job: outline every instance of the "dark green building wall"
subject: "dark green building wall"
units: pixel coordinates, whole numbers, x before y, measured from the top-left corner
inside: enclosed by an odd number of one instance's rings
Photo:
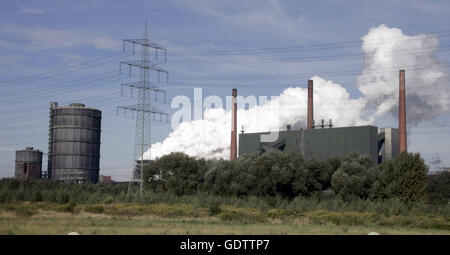
[[[300,153],[307,159],[313,158],[322,159],[328,158],[334,156],[339,156],[347,154],[351,152],[356,152],[370,156],[375,164],[378,162],[378,150],[377,146],[378,138],[377,136],[378,128],[373,126],[359,126],[357,127],[330,128],[306,130],[279,131],[279,136],[277,141],[268,143],[261,142],[261,135],[266,133],[251,133],[239,135],[239,156],[250,153],[261,155],[263,153],[269,150],[296,151]]]

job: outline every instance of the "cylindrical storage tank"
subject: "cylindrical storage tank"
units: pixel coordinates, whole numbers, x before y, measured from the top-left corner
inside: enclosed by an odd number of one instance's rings
[[[27,147],[23,150],[16,150],[15,169],[15,179],[19,179],[23,178],[26,179],[30,177],[37,178],[41,178],[42,162],[42,157],[43,153],[38,150],[34,150],[33,147]]]
[[[51,108],[50,130],[51,138],[49,142],[51,163],[49,168],[51,179],[56,180],[61,180],[67,182],[85,183],[86,182],[97,183],[99,179],[100,144],[101,122],[101,111],[96,109],[86,107],[82,104],[76,103],[68,106],[59,107],[57,106]]]

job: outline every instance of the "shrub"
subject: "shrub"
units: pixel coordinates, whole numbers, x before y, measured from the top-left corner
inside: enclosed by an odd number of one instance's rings
[[[5,203],[11,200],[10,193],[7,189],[4,188],[0,190],[0,203]]]
[[[263,222],[266,220],[265,216],[259,210],[252,208],[237,208],[228,206],[224,206],[222,207],[222,211],[218,216],[219,218],[225,221],[246,223],[250,223]]]
[[[314,223],[318,224],[322,224],[331,223],[337,225],[362,225],[367,224],[374,221],[376,218],[374,214],[370,213],[346,212],[327,212],[322,210],[318,211],[311,212],[307,214],[308,218]]]
[[[38,208],[30,205],[23,204],[21,205],[17,205],[15,208],[15,212],[17,216],[22,217],[29,217],[36,214],[38,212]]]
[[[103,203],[108,204],[112,203],[114,200],[114,199],[111,195],[106,197],[105,198],[103,202]]]
[[[208,208],[209,214],[212,216],[216,215],[222,212],[221,211],[220,204],[218,202],[214,202],[210,204]]]
[[[428,183],[427,187],[428,201],[434,203],[445,204],[449,202],[450,200],[450,172],[442,172],[437,174],[431,175],[428,176]]]
[[[75,212],[76,204],[77,203],[72,202],[71,203],[60,205],[57,207],[57,211],[66,212],[74,213]]]
[[[95,213],[99,214],[104,213],[105,209],[103,206],[99,205],[88,205],[84,207],[84,211],[88,212]]]

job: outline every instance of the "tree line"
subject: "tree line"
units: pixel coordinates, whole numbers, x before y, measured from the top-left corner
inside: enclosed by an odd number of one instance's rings
[[[299,153],[274,151],[267,152],[260,156],[251,154],[243,156],[233,161],[220,159],[207,160],[194,158],[182,153],[173,153],[154,160],[145,167],[144,172],[145,188],[156,192],[168,192],[178,196],[194,194],[198,192],[205,192],[220,196],[270,196],[291,199],[298,196],[324,198],[338,197],[346,201],[355,199],[372,200],[396,199],[406,202],[422,201],[439,202],[449,201],[449,183],[441,181],[446,178],[437,178],[427,175],[428,169],[420,155],[416,153],[403,153],[396,158],[387,160],[379,165],[374,165],[369,156],[353,153],[340,157],[334,157],[323,160],[313,159],[304,159]],[[450,175],[446,174],[447,181]]]
[[[450,173],[443,173],[436,175],[427,175],[427,167],[419,154],[403,153],[399,157],[387,160],[379,165],[373,165],[370,157],[353,153],[340,157],[333,157],[325,160],[311,159],[304,159],[300,154],[293,152],[269,151],[260,156],[254,155],[245,155],[233,161],[220,159],[199,159],[180,153],[173,153],[152,161],[145,166],[143,175],[145,191],[150,200],[164,201],[178,197],[195,196],[199,194],[221,197],[239,198],[256,197],[289,200],[299,197],[307,199],[339,199],[343,201],[363,200],[378,201],[394,199],[406,202],[419,201],[436,204],[447,204],[450,200]],[[135,197],[127,195],[128,183],[107,184],[103,183],[93,184],[73,184],[47,180],[19,180],[11,178],[2,178],[0,182],[0,203],[20,201],[67,203],[102,203],[142,201]],[[138,186],[133,186],[134,190],[138,190]]]

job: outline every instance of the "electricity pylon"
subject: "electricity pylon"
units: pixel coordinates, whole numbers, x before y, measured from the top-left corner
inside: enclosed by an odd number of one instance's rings
[[[165,91],[158,87],[155,82],[150,82],[150,71],[157,72],[157,83],[160,83],[160,72],[166,73],[166,81],[168,84],[168,71],[151,62],[149,57],[151,48],[155,49],[155,58],[158,59],[158,51],[164,51],[164,63],[166,60],[167,52],[165,48],[157,44],[152,42],[148,39],[147,28],[147,22],[145,22],[145,34],[144,39],[123,39],[123,51],[125,51],[125,45],[128,43],[132,45],[134,54],[136,45],[141,46],[141,60],[133,61],[124,61],[119,63],[120,71],[123,64],[129,66],[129,73],[131,78],[131,71],[132,67],[139,68],[140,72],[139,81],[135,82],[121,84],[123,93],[123,86],[130,87],[132,95],[134,89],[138,89],[138,101],[136,105],[124,106],[119,106],[117,110],[122,109],[128,111],[136,112],[136,125],[135,140],[134,157],[132,175],[128,189],[128,195],[130,194],[132,185],[136,182],[140,184],[140,194],[142,197],[143,191],[143,171],[146,160],[144,160],[144,153],[150,149],[151,145],[151,116],[155,121],[155,115],[159,115],[161,121],[164,115],[168,122],[168,114],[160,110],[152,104],[151,96],[155,93],[155,101],[158,93],[163,93],[165,102]],[[147,158],[150,159],[150,154]]]

